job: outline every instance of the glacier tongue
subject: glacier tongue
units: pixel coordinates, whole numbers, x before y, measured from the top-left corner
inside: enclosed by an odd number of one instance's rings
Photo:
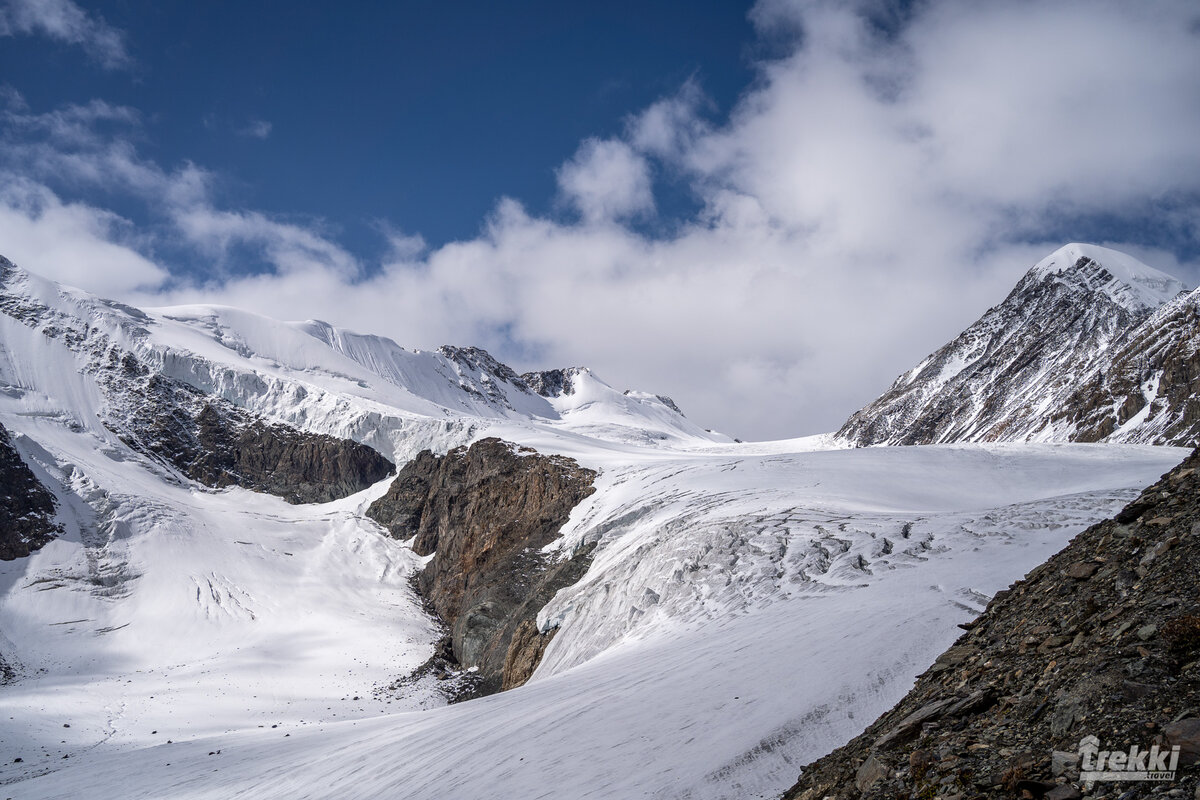
[[[212,496],[162,485],[135,467],[77,447],[78,436],[43,420],[25,420],[25,428],[102,485],[125,484],[106,507],[118,534],[89,549],[71,540],[56,541],[22,565],[0,564],[0,626],[27,660],[28,677],[0,693],[0,741],[19,743],[23,764],[0,763],[0,778],[15,796],[121,798],[248,796],[271,798],[626,796],[717,798],[776,794],[793,781],[799,765],[841,743],[898,698],[992,593],[1037,564],[1088,523],[1110,512],[1184,455],[1178,450],[1113,446],[932,447],[791,453],[769,445],[695,454],[593,446],[589,460],[606,484],[571,516],[561,548],[586,539],[601,543],[587,578],[548,607],[543,623],[562,625],[531,684],[462,705],[415,710],[437,701],[420,686],[398,694],[386,687],[430,653],[436,634],[406,586],[420,559],[361,518],[361,508],[385,487],[330,505],[299,507],[237,490]],[[119,594],[96,592],[84,579],[88,556],[125,568]]]

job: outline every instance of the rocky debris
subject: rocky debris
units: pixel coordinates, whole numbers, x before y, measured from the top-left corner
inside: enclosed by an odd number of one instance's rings
[[[1082,796],[1127,800],[1150,796],[1194,796],[1200,769],[1191,765],[1200,757],[1200,470],[1199,450],[1116,515],[1076,536],[1064,549],[994,598],[963,636],[924,673],[908,695],[847,745],[805,767],[797,784],[783,796],[789,800],[833,798],[1076,798]],[[1101,750],[1125,753],[1135,744],[1139,749],[1182,747],[1175,781],[1096,782],[1090,789],[1080,783],[1082,739],[1095,735]]]
[[[14,447],[8,430],[0,424],[0,560],[12,560],[30,555],[64,531],[54,520],[55,502],[53,495],[42,485]],[[0,659],[0,673],[6,673],[6,665]]]
[[[585,369],[581,367],[572,367],[564,369],[556,369],[524,373],[520,377],[531,390],[544,397],[550,398],[572,395],[575,391],[573,379]]]
[[[531,676],[552,633],[536,630],[536,613],[563,587],[579,581],[590,563],[592,547],[585,547],[563,560],[541,553],[542,548],[554,541],[576,505],[593,492],[595,473],[564,457],[543,455],[490,437],[440,456],[424,451],[402,469],[386,495],[370,506],[366,514],[383,525],[397,538],[410,539],[417,554],[434,556],[415,581],[419,592],[449,628],[453,659],[463,666],[479,668],[476,696],[519,685]]]
[[[1116,278],[1099,259],[1129,259],[1121,253],[1072,244],[1032,268],[1001,304],[992,308],[956,338],[896,380],[887,392],[849,418],[837,436],[859,447],[880,444],[907,445],[959,442],[1044,440],[1089,442],[1110,440],[1156,444],[1197,445],[1200,432],[1200,327],[1197,323],[1200,294],[1181,295],[1159,307],[1152,304],[1152,296],[1167,297],[1184,285],[1143,265],[1157,293],[1145,294]],[[1076,258],[1066,269],[1047,268],[1054,259]]]

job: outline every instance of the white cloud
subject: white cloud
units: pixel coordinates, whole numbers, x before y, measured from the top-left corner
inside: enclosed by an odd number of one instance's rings
[[[80,203],[65,203],[49,189],[18,177],[0,176],[0,241],[4,255],[21,266],[68,285],[85,287],[92,291],[111,296],[121,296],[133,291],[158,289],[168,277],[167,272],[140,254],[134,246],[132,228],[129,222],[110,212]]]
[[[611,221],[649,212],[654,208],[649,165],[629,144],[619,140],[587,139],[581,146],[573,158],[559,168],[557,175],[559,187],[564,196],[588,222]]]
[[[796,435],[831,428],[1002,297],[1027,267],[1102,214],[1136,224],[1151,214],[1194,248],[1200,245],[1200,96],[1195,91],[1200,53],[1191,4],[1166,2],[1134,8],[1117,2],[996,2],[966,5],[940,0],[920,4],[894,35],[884,36],[850,4],[775,0],[757,5],[752,18],[764,35],[796,38],[790,54],[758,65],[760,75],[726,120],[717,120],[695,82],[628,119],[622,137],[587,140],[557,172],[562,199],[580,213],[578,223],[532,215],[516,200],[502,198],[477,238],[436,247],[379,223],[391,251],[370,271],[319,222],[221,207],[211,173],[190,164],[170,171],[139,157],[129,137],[74,135],[68,112],[51,142],[29,135],[9,145],[10,158],[46,181],[115,185],[155,206],[174,241],[224,264],[250,249],[270,270],[247,276],[230,269],[163,294],[144,265],[129,263],[126,299],[145,302],[222,301],[286,318],[316,317],[425,348],[445,342],[481,344],[520,368],[586,363],[615,383],[673,395],[693,419],[743,437]],[[648,237],[627,224],[655,213],[654,178],[667,173],[689,185],[702,210],[666,236]],[[1195,282],[1200,269],[1161,242],[1106,242]],[[94,208],[58,203],[76,215],[74,229],[121,244],[125,226]],[[30,231],[57,218],[10,204],[9,230]],[[858,4],[874,14],[880,3]]]
[[[105,68],[113,69],[130,66],[131,61],[126,48],[123,32],[108,25],[100,16],[89,14],[70,0],[5,0],[0,6],[0,36],[27,35],[40,35],[68,44],[79,46]]]

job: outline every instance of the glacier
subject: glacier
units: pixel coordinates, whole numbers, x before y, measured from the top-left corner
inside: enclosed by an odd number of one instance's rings
[[[24,460],[58,500],[64,535],[27,558],[0,563],[0,651],[17,675],[0,689],[0,782],[6,795],[34,798],[300,798],[773,797],[793,783],[801,765],[847,740],[898,698],[995,593],[1061,548],[1072,535],[1112,513],[1187,454],[1185,448],[1106,444],[949,444],[921,447],[848,449],[832,436],[743,444],[697,426],[657,394],[618,391],[584,369],[573,371],[572,391],[539,395],[512,371],[471,347],[422,352],[317,322],[286,323],[219,306],[135,310],[41,280],[9,264],[4,270],[0,325],[0,418]],[[128,447],[106,423],[126,398],[96,380],[92,341],[136,356],[163,374],[276,422],[369,444],[399,464],[423,449],[445,450],[489,435],[574,459],[599,473],[595,494],[576,507],[550,553],[597,544],[591,569],[541,610],[539,626],[559,629],[531,682],[515,690],[449,706],[433,685],[401,680],[432,653],[440,633],[409,585],[424,561],[363,514],[388,481],[332,503],[296,505],[239,488],[207,489]]]

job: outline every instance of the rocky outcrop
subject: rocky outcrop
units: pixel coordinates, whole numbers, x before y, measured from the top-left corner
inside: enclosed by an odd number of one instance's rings
[[[573,395],[574,391],[574,377],[584,370],[580,366],[563,369],[555,369],[525,373],[520,376],[523,381],[531,390],[544,397],[551,398]]]
[[[1200,451],[1196,452],[1116,516],[1079,534],[1066,548],[994,598],[981,616],[964,626],[968,631],[919,678],[912,692],[850,743],[808,766],[785,798],[946,798],[1081,797],[1082,740],[1095,735],[1099,751],[1127,753],[1135,744],[1140,750],[1181,748],[1180,769],[1173,782],[1099,782],[1091,796],[1128,799],[1166,792],[1192,798],[1200,754]]]
[[[1030,269],[1005,300],[917,366],[899,377],[883,395],[850,417],[836,435],[855,446],[997,441],[1110,441],[1196,445],[1194,425],[1183,421],[1198,398],[1192,375],[1197,338],[1194,320],[1189,326],[1185,307],[1161,320],[1154,312],[1177,304],[1183,284],[1120,253],[1091,245],[1068,245]],[[1155,357],[1146,360],[1152,344]]]
[[[54,520],[55,504],[53,496],[38,480],[13,445],[8,430],[0,425],[0,560],[11,560],[29,555],[63,532],[61,528]],[[4,661],[0,658],[0,673],[5,671]]]
[[[544,455],[490,437],[440,456],[424,451],[402,469],[387,493],[366,511],[398,538],[410,539],[417,554],[434,556],[417,578],[417,589],[449,627],[453,657],[464,667],[478,667],[479,695],[522,684],[534,671],[549,637],[533,625],[538,611],[564,586],[577,582],[590,564],[590,547],[561,560],[540,552],[557,537],[573,508],[593,491],[594,472],[565,457]]]
[[[123,400],[112,408],[107,424],[130,448],[169,464],[196,482],[215,488],[235,486],[276,495],[292,503],[327,502],[358,492],[394,473],[392,462],[365,444],[302,431],[280,424],[272,424],[224,400],[206,394],[187,384],[166,377],[143,366],[130,354],[119,355],[115,349],[105,368],[99,371],[98,382]]]
[[[1166,444],[1193,445],[1200,443],[1200,289],[1167,303],[1128,336],[1099,369],[1066,399],[1059,412],[1052,417],[1052,425],[1064,423],[1076,433],[1072,440],[1088,442],[1104,440],[1128,427],[1136,429],[1120,439],[1125,441]]]

